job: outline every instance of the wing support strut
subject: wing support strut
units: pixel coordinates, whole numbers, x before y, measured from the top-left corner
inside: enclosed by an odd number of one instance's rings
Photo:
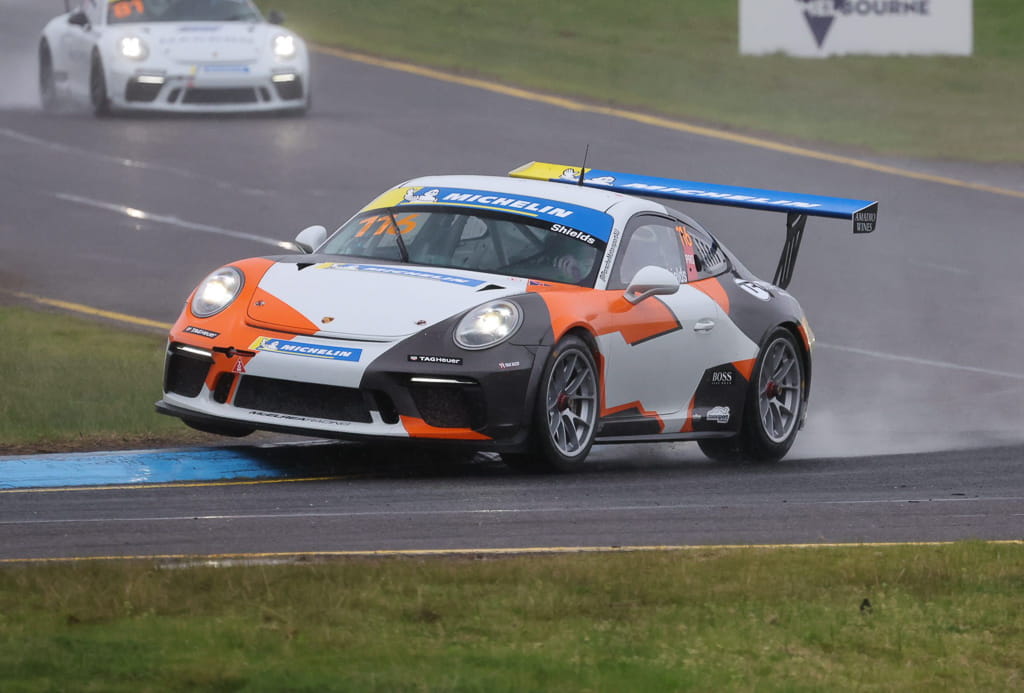
[[[787,214],[786,239],[772,283],[782,289],[786,289],[791,281],[804,230],[808,215],[804,213],[791,212]]]

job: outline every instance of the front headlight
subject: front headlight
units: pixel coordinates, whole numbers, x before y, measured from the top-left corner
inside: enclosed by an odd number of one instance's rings
[[[239,270],[233,267],[224,267],[212,273],[203,280],[196,289],[191,305],[191,311],[194,316],[200,318],[210,317],[225,309],[237,297],[244,283],[243,275]]]
[[[476,350],[492,347],[511,337],[522,323],[522,313],[518,305],[510,301],[501,300],[492,302],[475,308],[465,315],[456,328],[454,338],[457,345],[465,349]]]
[[[144,60],[148,55],[148,47],[141,37],[134,36],[124,36],[118,42],[118,47],[120,54],[124,57],[134,60]]]
[[[285,34],[279,34],[273,37],[273,53],[279,58],[291,58],[295,56],[297,52],[297,44],[294,36]]]

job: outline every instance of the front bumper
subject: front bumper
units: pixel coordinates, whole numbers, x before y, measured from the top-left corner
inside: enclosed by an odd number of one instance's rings
[[[118,65],[108,76],[108,96],[114,109],[125,110],[196,113],[237,112],[255,112],[305,109],[309,102],[308,70],[300,67],[268,67],[256,65],[218,65],[196,66],[168,70]]]
[[[439,355],[436,336],[417,335],[397,343],[348,342],[306,336],[296,337],[306,346],[358,350],[358,361],[307,357],[279,352],[255,351],[226,343],[200,344],[181,333],[171,335],[165,360],[164,397],[157,405],[158,412],[201,423],[347,439],[427,440],[471,443],[475,448],[507,451],[523,449],[527,443],[534,395],[548,348],[507,344],[479,352],[460,351],[453,347]],[[256,338],[269,336],[266,329],[245,337],[242,346],[252,346]],[[288,341],[292,335],[270,336]]]

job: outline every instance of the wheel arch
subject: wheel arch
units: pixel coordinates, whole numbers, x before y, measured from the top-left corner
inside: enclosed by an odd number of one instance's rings
[[[804,391],[805,403],[810,391],[810,386],[812,374],[812,359],[810,350],[808,346],[808,341],[806,333],[799,323],[792,321],[787,321],[778,326],[788,331],[793,337],[797,345],[802,361],[804,368]]]

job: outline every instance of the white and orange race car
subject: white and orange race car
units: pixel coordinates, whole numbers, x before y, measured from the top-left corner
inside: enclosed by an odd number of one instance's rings
[[[306,228],[295,239],[303,254],[245,259],[214,271],[195,289],[169,337],[160,411],[203,431],[243,436],[257,429],[335,438],[447,443],[500,452],[507,463],[520,468],[566,470],[582,464],[594,443],[695,440],[709,457],[778,460],[788,452],[805,418],[814,338],[799,303],[786,291],[808,215],[852,220],[854,233],[875,229],[877,202],[725,186],[533,162],[511,172],[510,176],[436,176],[412,179],[384,193],[330,235],[322,225]],[[773,282],[758,280],[696,220],[648,198],[717,204],[786,213],[787,237]]]

